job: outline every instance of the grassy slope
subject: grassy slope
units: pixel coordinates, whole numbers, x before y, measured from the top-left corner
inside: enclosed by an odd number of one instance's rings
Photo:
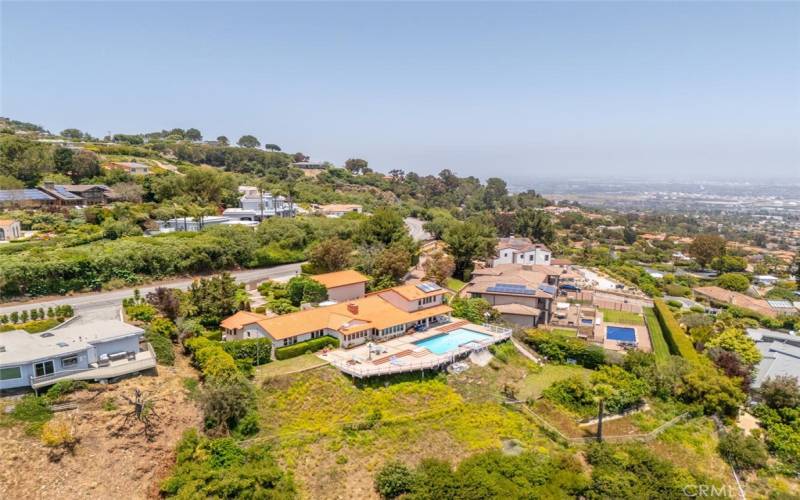
[[[651,341],[655,356],[657,361],[664,361],[670,358],[669,347],[665,338],[659,322],[652,308],[645,308],[644,312],[646,324],[651,337]]]

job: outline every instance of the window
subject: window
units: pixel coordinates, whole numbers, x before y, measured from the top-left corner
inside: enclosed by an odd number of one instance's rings
[[[550,257],[550,255],[546,254],[544,256],[544,260],[547,261],[549,261]]]
[[[529,255],[529,261],[533,261],[534,259],[534,255]]]
[[[54,364],[52,360],[40,363],[36,363],[34,366],[35,376],[39,377],[47,375],[54,373]]]
[[[21,378],[21,367],[12,367],[10,368],[4,368],[0,369],[0,380],[6,380],[17,379]]]
[[[76,356],[71,356],[73,357],[69,357],[63,358],[61,360],[61,364],[63,368],[66,368],[74,366],[78,364],[78,357]]]

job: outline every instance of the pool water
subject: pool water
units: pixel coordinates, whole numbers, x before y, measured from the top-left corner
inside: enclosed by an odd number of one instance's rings
[[[581,323],[587,325],[591,325],[593,324],[593,320],[591,319],[581,319]]]
[[[440,355],[456,349],[461,345],[473,341],[482,341],[491,338],[491,336],[463,328],[459,328],[450,332],[428,338],[420,341],[414,342],[415,345],[425,348],[435,354]]]
[[[607,326],[606,335],[607,339],[626,342],[636,342],[636,333],[634,328],[627,327]]]

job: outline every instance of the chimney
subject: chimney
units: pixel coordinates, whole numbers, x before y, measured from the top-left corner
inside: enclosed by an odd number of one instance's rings
[[[351,314],[356,315],[358,314],[359,310],[358,304],[354,303],[350,303],[346,306],[348,310]]]

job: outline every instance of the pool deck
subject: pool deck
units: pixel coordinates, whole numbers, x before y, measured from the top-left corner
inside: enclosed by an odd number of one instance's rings
[[[418,332],[398,337],[375,344],[380,349],[380,353],[371,352],[366,344],[347,349],[341,348],[325,352],[317,352],[318,356],[349,375],[360,378],[438,368],[444,367],[474,351],[485,349],[490,345],[511,338],[511,329],[492,325],[479,325],[457,320],[450,323],[438,326],[423,332]],[[463,328],[487,335],[487,340],[469,342],[444,354],[438,355],[413,343],[435,336],[445,334],[458,328]]]
[[[595,328],[595,342],[601,343],[605,349],[616,351],[624,351],[625,349],[622,344],[618,341],[606,338],[606,328],[609,327],[629,328],[635,330],[637,349],[646,352],[652,352],[652,347],[648,330],[645,325],[639,325],[619,323],[610,323],[604,321]]]

